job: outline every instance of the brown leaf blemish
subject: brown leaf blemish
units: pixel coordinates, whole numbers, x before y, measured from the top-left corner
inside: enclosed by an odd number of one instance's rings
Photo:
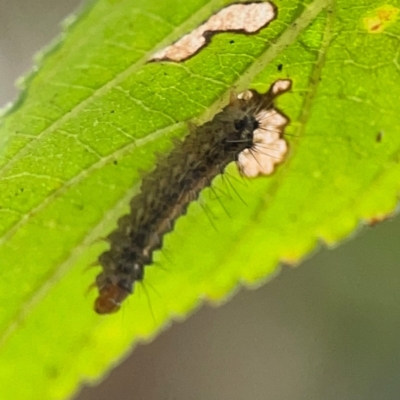
[[[269,24],[277,15],[276,7],[272,3],[266,2],[255,2],[249,3],[233,4],[224,8],[212,16],[203,24],[171,45],[159,51],[151,57],[150,61],[170,61],[181,62],[193,56],[209,43],[214,34],[222,32],[234,32],[248,34],[252,34],[256,33]]]
[[[390,212],[389,214],[379,215],[370,218],[366,221],[368,225],[368,226],[373,227],[389,219],[393,216]]]
[[[370,33],[379,33],[383,32],[386,28],[397,20],[397,17],[400,10],[392,5],[385,5],[376,9],[368,16],[363,19],[363,23],[366,30]]]

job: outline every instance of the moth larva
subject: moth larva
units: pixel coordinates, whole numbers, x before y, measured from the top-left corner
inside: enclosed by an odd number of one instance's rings
[[[96,279],[99,295],[95,302],[95,311],[100,314],[108,314],[117,311],[122,303],[133,291],[135,282],[144,280],[144,267],[151,264],[153,252],[161,248],[164,235],[172,230],[177,219],[185,214],[190,203],[197,199],[202,189],[211,185],[212,180],[218,175],[223,173],[229,163],[236,162],[242,174],[251,177],[261,174],[268,174],[273,171],[274,165],[282,161],[287,149],[286,142],[282,137],[283,131],[288,122],[287,118],[273,106],[273,102],[276,97],[290,89],[291,80],[280,80],[275,82],[265,94],[260,94],[254,90],[248,90],[238,95],[232,95],[229,104],[210,121],[200,126],[192,128],[190,133],[166,156],[159,159],[154,170],[143,178],[140,191],[130,202],[130,213],[120,218],[117,229],[107,236],[111,249],[101,254],[98,260],[103,269]]]

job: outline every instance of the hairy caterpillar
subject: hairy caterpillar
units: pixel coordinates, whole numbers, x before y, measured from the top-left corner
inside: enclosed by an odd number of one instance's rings
[[[100,255],[98,260],[103,269],[96,279],[99,295],[95,302],[95,311],[100,314],[109,314],[117,311],[122,303],[133,291],[135,282],[144,280],[144,266],[151,264],[153,251],[162,248],[163,236],[172,230],[177,219],[185,213],[190,203],[197,199],[202,189],[211,185],[212,180],[218,175],[223,173],[229,163],[236,162],[242,175],[252,177],[262,174],[269,174],[274,170],[274,165],[282,161],[287,149],[286,141],[282,137],[283,131],[289,120],[273,106],[273,102],[276,97],[290,89],[291,80],[277,80],[264,95],[254,90],[248,90],[238,95],[232,95],[229,104],[210,121],[201,126],[192,128],[190,133],[166,156],[158,160],[155,169],[143,178],[140,192],[130,202],[130,213],[119,219],[117,229],[106,237],[111,246],[109,250]]]

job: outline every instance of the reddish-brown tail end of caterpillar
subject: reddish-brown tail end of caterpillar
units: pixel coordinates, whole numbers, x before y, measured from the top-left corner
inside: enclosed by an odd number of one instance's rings
[[[109,314],[117,312],[120,308],[122,302],[130,293],[126,290],[115,284],[109,283],[100,289],[99,295],[95,301],[94,309],[97,313],[102,315]]]

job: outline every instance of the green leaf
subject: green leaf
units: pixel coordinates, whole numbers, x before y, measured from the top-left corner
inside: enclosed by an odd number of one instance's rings
[[[4,142],[0,171],[0,305],[0,386],[5,399],[51,399],[69,397],[83,380],[97,379],[138,340],[151,338],[173,318],[185,316],[198,305],[201,298],[220,301],[240,283],[252,284],[276,274],[279,261],[297,262],[323,241],[331,245],[350,234],[362,221],[380,219],[394,210],[400,185],[399,152],[400,144],[398,102],[400,96],[399,23],[395,24],[400,4],[378,5],[372,0],[319,0],[299,2],[275,1],[279,17],[257,35],[226,33],[215,35],[208,46],[184,63],[147,62],[151,55],[189,32],[230,1],[182,0],[99,0],[67,27],[64,36],[40,59],[38,69],[25,80],[21,99],[3,117],[0,136]],[[191,205],[187,216],[179,220],[174,231],[165,238],[165,251],[156,253],[157,264],[147,268],[145,282],[117,314],[101,318],[92,311],[95,292],[85,294],[99,270],[86,270],[108,246],[98,240],[115,228],[118,217],[127,212],[130,197],[139,189],[140,171],[153,168],[157,153],[171,149],[171,138],[186,135],[186,120],[204,120],[226,102],[232,87],[239,91],[251,86],[262,92],[276,79],[289,77],[293,82],[293,90],[279,99],[278,105],[292,120],[287,131],[291,149],[289,158],[273,177],[242,181],[232,165],[226,178],[216,179],[212,189],[205,190],[200,201]]]

